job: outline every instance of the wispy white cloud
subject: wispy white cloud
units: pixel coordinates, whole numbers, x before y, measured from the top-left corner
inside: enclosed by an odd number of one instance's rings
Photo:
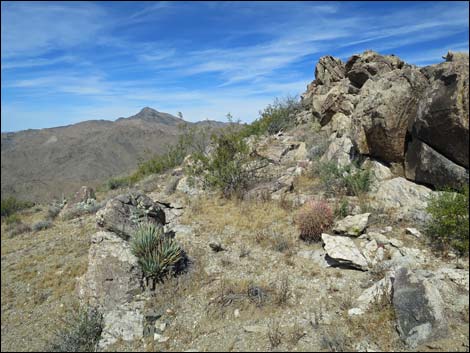
[[[41,109],[33,103],[55,100],[58,106],[53,109],[86,119],[132,115],[139,107],[146,105],[174,113],[182,111],[188,119],[221,119],[229,111],[238,118],[249,120],[256,117],[258,111],[276,96],[301,93],[313,78],[314,64],[320,56],[329,54],[344,58],[366,49],[401,52],[403,59],[416,64],[438,62],[448,49],[468,51],[468,4],[429,3],[424,7],[415,2],[389,13],[381,10],[381,4],[366,3],[374,11],[363,11],[364,3],[348,2],[305,3],[301,2],[199,2],[195,4],[162,2],[148,3],[121,3],[113,7],[99,3],[2,3],[2,74],[2,93],[8,92],[8,99],[2,98],[2,107],[24,115],[25,108],[13,110],[13,103],[31,107],[31,112]],[[60,107],[60,103],[67,104],[69,98],[76,109]],[[208,20],[217,30],[206,28],[203,20]],[[463,42],[461,34],[466,32],[467,40]],[[446,40],[455,44],[443,45]],[[213,41],[211,34],[218,34]]]
[[[68,48],[88,42],[106,25],[106,21],[103,9],[92,3],[71,2],[67,3],[43,2],[2,2],[1,21],[1,30],[2,58],[20,57],[33,57],[46,53],[47,51]]]

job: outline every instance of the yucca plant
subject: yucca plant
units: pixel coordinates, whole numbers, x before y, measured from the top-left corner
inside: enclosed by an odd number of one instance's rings
[[[146,278],[156,281],[161,281],[171,270],[175,269],[184,258],[184,253],[180,246],[172,238],[165,236],[162,226],[146,223],[148,224],[141,224],[136,232],[132,242],[131,249],[133,254],[138,257],[139,263]]]
[[[151,253],[158,245],[159,239],[163,237],[163,227],[159,225],[157,226],[153,224],[149,223],[141,223],[136,232],[131,245],[133,254],[139,258],[141,258]]]

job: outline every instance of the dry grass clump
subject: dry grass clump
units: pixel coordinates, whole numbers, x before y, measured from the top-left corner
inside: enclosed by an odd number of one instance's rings
[[[333,212],[329,205],[324,201],[310,200],[298,211],[295,218],[295,222],[300,230],[300,238],[306,241],[317,242],[321,240],[321,234],[331,227],[334,217]]]

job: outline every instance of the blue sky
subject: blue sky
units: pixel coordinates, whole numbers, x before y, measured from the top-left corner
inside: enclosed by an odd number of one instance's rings
[[[206,119],[223,120],[228,111],[236,118],[248,122],[257,118],[258,112],[276,97],[301,94],[314,77],[314,65],[320,56],[333,55],[345,60],[353,54],[371,49],[387,54],[394,54],[411,63],[422,65],[440,62],[448,50],[469,51],[469,2],[192,2],[14,2],[2,1],[1,6],[1,131],[8,131],[59,126],[92,119],[113,119],[132,115],[145,106],[173,114],[182,111],[186,120],[194,121]]]

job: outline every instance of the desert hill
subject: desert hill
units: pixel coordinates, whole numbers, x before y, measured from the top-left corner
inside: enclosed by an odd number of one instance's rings
[[[98,120],[86,121],[71,125],[60,127],[32,130],[1,134],[1,185],[2,198],[13,195],[20,199],[33,201],[50,200],[67,195],[82,185],[96,185],[113,176],[129,173],[136,168],[139,161],[148,159],[154,155],[165,152],[169,146],[175,143],[180,132],[179,127],[182,123],[220,128],[224,123],[209,121],[194,123],[187,122],[170,114],[159,112],[151,108],[145,107],[137,114],[127,118],[120,118],[115,121]]]

